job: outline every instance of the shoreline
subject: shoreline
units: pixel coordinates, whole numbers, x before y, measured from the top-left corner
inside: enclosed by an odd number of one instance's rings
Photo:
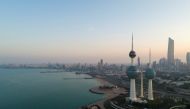
[[[99,90],[98,91],[98,87],[92,87],[94,88],[90,88],[89,91],[94,94],[98,94],[102,95],[105,94],[105,93]]]
[[[105,88],[101,89],[98,87],[103,86],[109,85],[116,86],[114,85],[105,79],[101,76],[100,75],[96,75],[88,74],[89,75],[95,79],[100,83],[100,85],[95,87],[90,88],[89,91],[90,92],[94,94],[98,94],[105,95],[101,100],[96,101],[96,102],[81,106],[80,109],[82,109],[83,106],[85,106],[90,109],[94,106],[97,106],[101,108],[101,109],[105,109],[104,104],[104,102],[115,97],[121,95],[119,94],[123,94],[126,93],[126,89],[125,89],[121,87],[116,87],[108,89],[103,89]]]

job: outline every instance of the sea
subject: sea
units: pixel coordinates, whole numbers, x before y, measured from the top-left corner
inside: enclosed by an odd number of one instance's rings
[[[100,85],[100,83],[95,79],[90,79],[90,76],[85,74],[77,74],[74,72],[56,71],[55,73],[53,70],[47,69],[0,69],[0,109],[78,109],[81,107],[80,106],[92,103],[103,98],[103,95],[99,95],[90,93],[89,90],[91,88]]]

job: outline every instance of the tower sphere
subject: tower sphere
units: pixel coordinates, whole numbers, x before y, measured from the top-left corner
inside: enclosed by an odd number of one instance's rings
[[[146,78],[151,79],[153,79],[155,77],[156,73],[152,68],[148,68],[148,70],[147,68],[145,74]]]
[[[134,66],[129,66],[127,70],[127,74],[130,79],[135,79],[137,76],[137,68]]]
[[[132,52],[131,50],[129,54],[130,58],[135,58],[136,56],[136,52],[132,50]]]

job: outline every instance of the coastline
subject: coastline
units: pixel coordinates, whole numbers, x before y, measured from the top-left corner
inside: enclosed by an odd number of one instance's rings
[[[98,87],[92,87],[94,88],[90,88],[89,90],[91,93],[98,94],[105,94],[105,92],[98,90]]]
[[[110,99],[115,98],[115,97],[121,95],[119,94],[123,94],[126,93],[126,89],[125,89],[121,87],[115,87],[111,89],[100,89],[100,86],[102,86],[110,85],[114,86],[113,84],[109,82],[101,76],[99,75],[95,75],[87,74],[93,77],[95,79],[100,83],[100,85],[89,89],[90,92],[96,94],[101,94],[106,95],[100,100],[96,101],[96,102],[85,105],[86,107],[90,109],[94,106],[97,106],[101,108],[101,109],[105,109],[104,104],[104,102]],[[79,108],[82,109],[83,105],[82,107]]]

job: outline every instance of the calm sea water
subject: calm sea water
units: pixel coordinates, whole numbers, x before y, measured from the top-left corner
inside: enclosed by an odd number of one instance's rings
[[[82,105],[90,103],[102,98],[103,96],[90,93],[88,90],[92,87],[99,85],[99,83],[94,79],[80,79],[86,77],[90,77],[87,75],[76,75],[75,73],[71,72],[49,73],[41,73],[39,72],[46,71],[48,70],[46,69],[0,69],[0,109],[77,109]]]

